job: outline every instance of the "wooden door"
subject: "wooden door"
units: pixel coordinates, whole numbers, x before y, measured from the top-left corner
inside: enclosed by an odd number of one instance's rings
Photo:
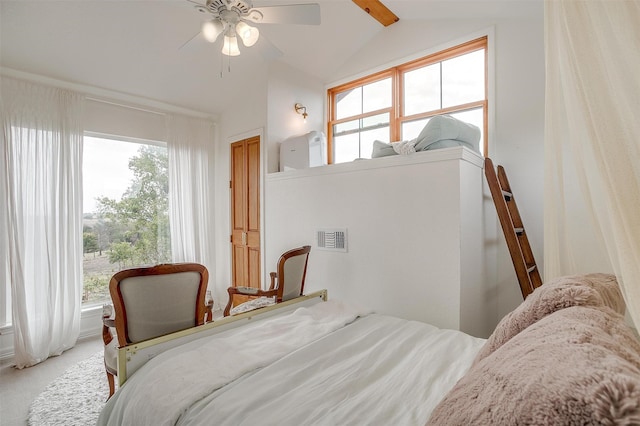
[[[231,144],[231,209],[232,279],[232,285],[261,288],[260,269],[260,138],[257,136],[236,142]],[[241,299],[237,297],[236,303],[242,303]]]

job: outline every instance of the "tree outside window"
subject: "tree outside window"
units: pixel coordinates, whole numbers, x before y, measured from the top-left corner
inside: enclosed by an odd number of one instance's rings
[[[166,263],[171,260],[168,208],[168,156],[166,147],[91,137],[85,137],[84,189],[86,201],[85,205],[83,238],[84,248],[84,284],[83,303],[100,303],[109,300],[108,283],[113,274],[122,269]],[[100,165],[106,166],[102,171]]]

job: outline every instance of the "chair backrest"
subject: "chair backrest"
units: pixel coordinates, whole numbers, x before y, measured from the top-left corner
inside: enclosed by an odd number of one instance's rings
[[[204,324],[205,304],[205,296],[208,280],[208,271],[203,265],[192,263],[181,263],[179,264],[163,264],[151,267],[130,269],[118,272],[111,279],[109,288],[115,311],[115,323],[119,346],[124,346],[199,325]]]
[[[277,268],[277,277],[278,281],[277,288],[278,292],[277,299],[278,302],[285,301],[303,295],[309,253],[312,247],[307,245],[302,247],[290,250],[281,255],[278,261]]]

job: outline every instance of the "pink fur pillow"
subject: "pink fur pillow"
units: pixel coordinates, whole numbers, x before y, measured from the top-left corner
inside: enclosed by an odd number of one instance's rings
[[[544,284],[527,297],[525,301],[514,310],[503,318],[476,357],[474,364],[493,352],[506,342],[525,329],[553,312],[572,306],[605,306],[621,314],[625,312],[625,304],[616,279],[614,275],[599,273],[561,277],[550,281]]]
[[[640,424],[640,343],[621,315],[606,307],[594,307],[574,306],[549,314],[519,333],[476,364],[465,374],[432,412],[428,425],[625,425]]]

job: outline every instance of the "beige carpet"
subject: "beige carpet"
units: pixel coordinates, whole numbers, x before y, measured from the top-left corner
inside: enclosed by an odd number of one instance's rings
[[[57,379],[47,386],[43,392],[31,402],[27,425],[32,426],[52,426],[57,425],[76,426],[94,425],[108,397],[108,385],[104,369],[103,358],[103,352],[99,351],[86,360],[79,362],[68,369]]]

